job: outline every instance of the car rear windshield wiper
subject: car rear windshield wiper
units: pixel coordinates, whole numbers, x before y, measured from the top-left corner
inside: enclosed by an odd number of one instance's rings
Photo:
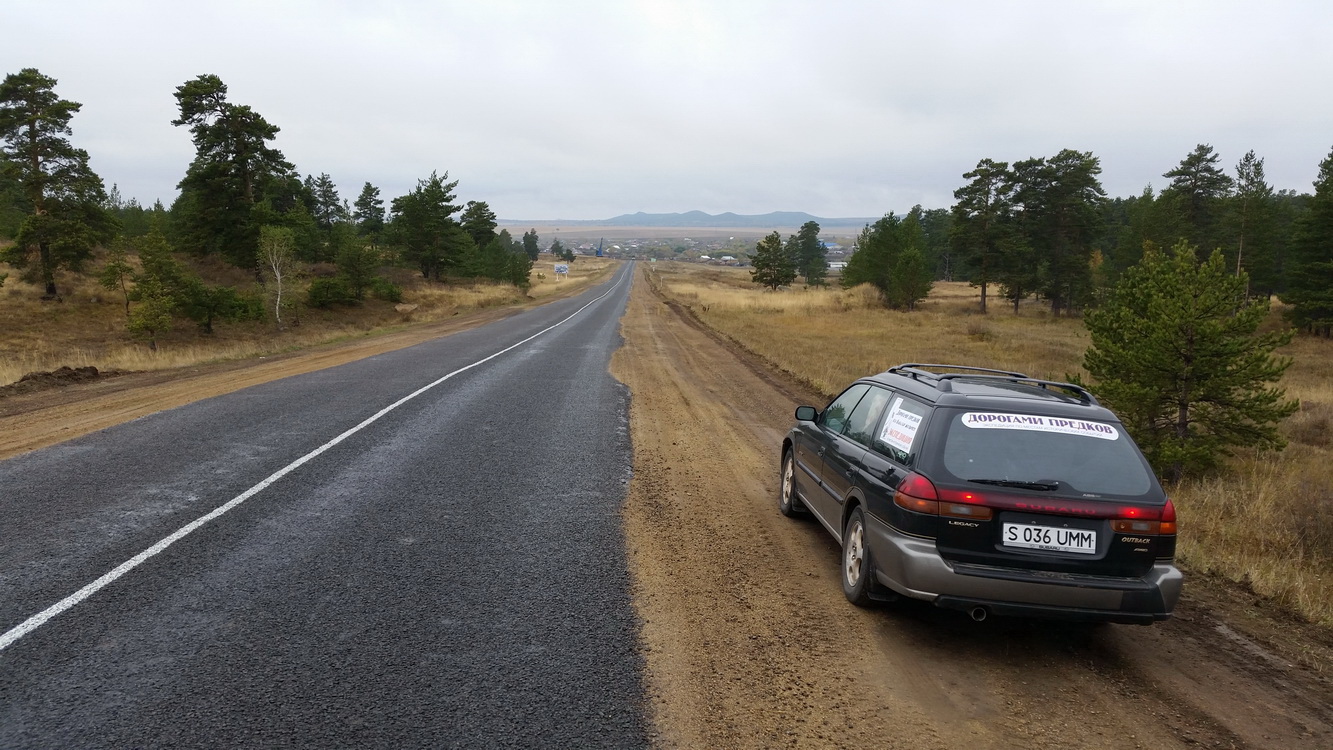
[[[968,479],[971,482],[1006,487],[1043,491],[1054,491],[1059,489],[1060,484],[1058,480],[1024,481],[1000,479]]]

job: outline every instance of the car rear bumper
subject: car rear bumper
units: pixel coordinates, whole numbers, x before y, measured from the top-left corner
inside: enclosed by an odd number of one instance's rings
[[[933,602],[938,606],[969,611],[981,606],[995,614],[1120,622],[1151,622],[1169,618],[1179,597],[1183,576],[1173,564],[1159,562],[1142,578],[1062,574],[950,562],[940,556],[933,540],[907,536],[890,527],[877,517],[866,517],[867,541],[879,582],[902,595]]]

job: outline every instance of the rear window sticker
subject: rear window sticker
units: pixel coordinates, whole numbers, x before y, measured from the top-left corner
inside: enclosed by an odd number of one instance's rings
[[[1010,429],[1048,432],[1116,440],[1119,436],[1118,430],[1112,425],[1082,420],[1045,416],[998,413],[981,413],[972,412],[961,415],[962,424],[970,428],[993,429]]]

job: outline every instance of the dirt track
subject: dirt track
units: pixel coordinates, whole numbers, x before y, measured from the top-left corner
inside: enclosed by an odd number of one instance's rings
[[[975,624],[963,616],[910,602],[865,612],[845,602],[837,578],[838,550],[821,527],[784,518],[776,510],[778,447],[798,402],[815,398],[765,372],[653,294],[641,276],[621,327],[626,344],[613,361],[613,373],[631,387],[635,472],[625,513],[657,723],[664,745],[681,747],[1130,748],[1212,747],[1333,748],[1333,692],[1328,634],[1265,614],[1240,590],[1195,576],[1175,619],[1159,626],[1082,626],[998,620]]]
[[[636,457],[625,517],[659,743],[671,747],[1173,748],[1178,747],[1333,748],[1333,646],[1328,633],[1274,614],[1240,588],[1192,575],[1175,620],[1149,628],[1126,626],[1080,627],[993,619],[981,624],[913,602],[865,612],[846,604],[837,581],[837,549],[822,528],[784,518],[776,511],[777,448],[797,402],[816,400],[724,344],[654,294],[639,277],[623,325],[625,345],[614,360],[613,373],[632,388],[631,427]],[[492,310],[481,316],[328,349],[253,363],[230,363],[185,373],[133,375],[0,400],[0,458],[50,444],[148,413],[249,385],[378,353],[508,313]]]

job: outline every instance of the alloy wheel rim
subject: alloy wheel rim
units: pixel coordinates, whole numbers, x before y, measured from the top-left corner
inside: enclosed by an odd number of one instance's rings
[[[845,558],[845,575],[848,583],[853,586],[857,584],[861,575],[862,562],[864,557],[863,536],[863,527],[858,523],[852,526],[849,530]]]
[[[784,462],[784,467],[782,485],[782,501],[784,505],[791,505],[791,498],[793,475],[793,468],[790,459]]]

